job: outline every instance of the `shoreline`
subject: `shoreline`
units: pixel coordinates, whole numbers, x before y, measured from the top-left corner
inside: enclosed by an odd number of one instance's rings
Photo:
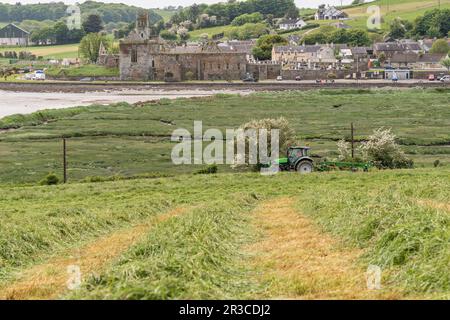
[[[256,83],[232,82],[233,83],[221,82],[182,82],[178,83],[124,82],[93,82],[89,83],[79,82],[59,82],[55,81],[35,82],[0,82],[0,90],[6,91],[25,92],[44,92],[53,93],[62,92],[79,93],[90,92],[131,90],[142,91],[151,90],[156,91],[160,90],[167,91],[199,90],[212,91],[216,90],[257,91],[309,90],[316,89],[352,89],[359,88],[364,89],[389,87],[390,88],[411,88],[415,87],[434,88],[450,88],[450,83],[444,83],[433,81],[408,80],[395,83],[385,80],[361,80],[357,82],[354,80],[338,80],[333,84],[318,84],[313,81],[264,81]]]

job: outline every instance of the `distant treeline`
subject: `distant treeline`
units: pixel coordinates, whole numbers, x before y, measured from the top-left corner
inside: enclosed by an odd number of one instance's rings
[[[298,10],[295,4],[294,0],[259,0],[231,1],[213,4],[210,5],[204,4],[197,5],[197,4],[184,8],[171,17],[171,22],[178,24],[188,20],[194,23],[198,21],[199,15],[206,14],[211,17],[216,16],[216,25],[228,25],[237,17],[243,14],[249,14],[258,12],[265,16],[272,15],[273,17],[298,16]]]
[[[66,10],[68,6],[62,2],[57,2],[53,3],[33,4],[23,5],[19,3],[13,5],[9,4],[0,3],[0,22],[20,22],[24,20],[35,20],[39,21],[50,20],[56,21],[66,16]],[[99,15],[102,19],[104,23],[115,22],[134,22],[136,18],[136,15],[140,8],[123,4],[104,3],[93,1],[87,1],[79,5],[83,17],[94,13]],[[149,16],[152,23],[162,20],[162,17],[151,11]]]

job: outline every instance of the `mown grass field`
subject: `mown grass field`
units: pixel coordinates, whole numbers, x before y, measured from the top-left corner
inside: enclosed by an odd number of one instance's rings
[[[448,166],[450,161],[450,92],[446,90],[428,89],[408,89],[404,90],[342,90],[295,91],[275,93],[256,93],[248,96],[228,95],[217,95],[213,97],[190,99],[163,100],[133,105],[124,103],[108,106],[95,106],[43,111],[29,115],[10,116],[0,120],[0,128],[13,130],[0,132],[0,183],[36,183],[49,172],[54,172],[61,176],[61,140],[63,136],[68,138],[69,178],[74,181],[94,176],[131,176],[139,174],[159,174],[170,175],[197,171],[202,166],[174,166],[171,161],[171,150],[175,144],[169,140],[174,129],[185,128],[192,132],[193,122],[202,120],[204,130],[209,128],[232,129],[252,119],[274,118],[282,116],[288,119],[297,133],[298,144],[312,146],[312,154],[319,163],[323,158],[332,159],[337,157],[336,140],[350,137],[350,123],[354,122],[356,140],[363,140],[375,129],[381,127],[392,128],[404,150],[415,162],[417,167],[432,167],[435,160],[439,160],[442,166]],[[228,166],[222,165],[220,171],[231,171]]]
[[[398,17],[412,21],[418,16],[423,15],[426,11],[434,9],[439,7],[439,1],[435,0],[378,0],[362,5],[343,10],[350,15],[349,16],[350,20],[345,22],[348,24],[355,27],[367,28],[367,17],[368,19],[367,9],[369,6],[376,5],[380,7],[383,20],[382,25],[382,29],[387,30],[391,21]],[[450,8],[450,0],[441,0],[440,5],[441,9],[446,9]]]
[[[1,187],[0,262],[0,297],[5,298],[34,298],[155,299],[268,298],[449,298],[449,190],[449,169],[413,170],[360,173],[339,172],[304,176],[289,173],[270,176],[255,174],[223,174],[207,176],[182,175],[172,178],[36,187]],[[83,248],[88,247],[90,252],[107,239],[119,241],[118,233],[150,220],[154,223],[138,240],[102,263],[96,263],[96,270],[83,275],[83,286],[77,290],[69,292],[65,286],[67,278],[65,257],[80,255],[75,262],[84,265]],[[266,203],[291,210],[291,219],[310,222],[299,231],[295,225],[289,229],[291,239],[277,233],[283,226],[276,223],[283,211],[271,212]],[[370,263],[382,268],[382,289],[374,291],[365,290],[365,271]],[[316,244],[331,242],[330,255],[317,256],[319,266],[309,265],[317,255]],[[178,208],[184,208],[168,218],[155,220]],[[260,214],[265,214],[265,227],[260,227]],[[351,270],[340,274],[336,266]],[[270,250],[278,248],[274,256],[261,248]],[[302,231],[315,239],[303,239]],[[315,272],[302,274],[312,268]],[[339,256],[334,255],[334,250],[339,250]]]
[[[32,53],[37,56],[41,56],[46,59],[57,59],[70,58],[74,58],[78,57],[78,44],[69,44],[65,45],[61,45],[41,46],[17,47],[0,47],[0,52],[11,51],[16,51],[17,53],[21,51],[27,51]]]

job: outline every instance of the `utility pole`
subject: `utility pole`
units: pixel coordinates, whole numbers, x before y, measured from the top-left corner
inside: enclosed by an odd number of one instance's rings
[[[351,151],[352,159],[354,159],[354,126],[352,121],[351,126]]]
[[[66,140],[67,139],[63,138],[63,177],[64,183],[67,183],[67,155],[66,144]]]

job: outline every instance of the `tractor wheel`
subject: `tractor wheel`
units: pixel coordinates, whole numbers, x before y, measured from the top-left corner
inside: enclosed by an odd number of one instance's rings
[[[308,174],[312,172],[313,170],[313,165],[311,161],[302,161],[298,163],[296,167],[296,171],[301,174]]]

